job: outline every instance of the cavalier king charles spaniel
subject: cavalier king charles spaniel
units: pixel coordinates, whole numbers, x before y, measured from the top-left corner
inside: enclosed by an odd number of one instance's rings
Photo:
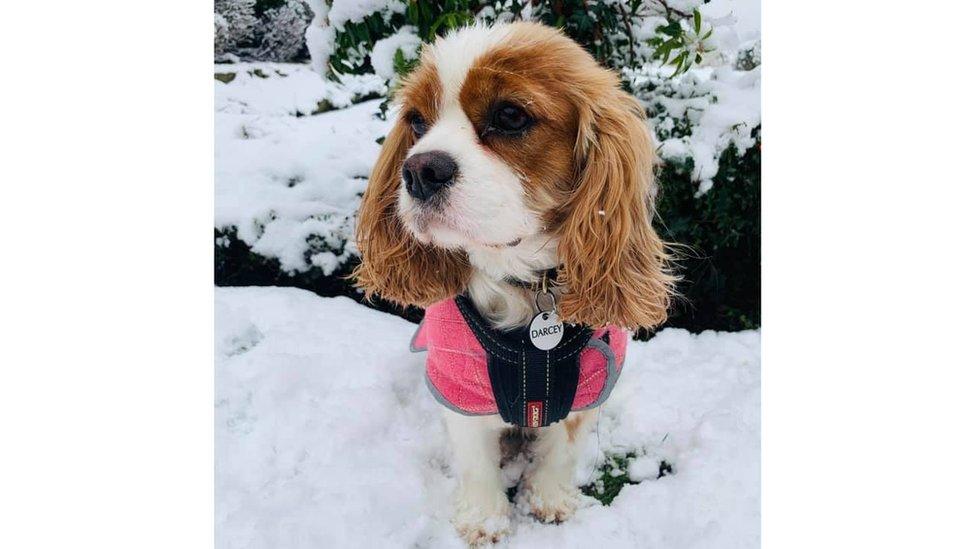
[[[614,325],[628,329],[657,326],[665,320],[675,280],[669,270],[666,248],[652,228],[655,150],[642,107],[621,88],[616,73],[601,67],[586,51],[559,31],[533,22],[465,27],[424,47],[419,64],[397,91],[398,114],[372,173],[362,201],[356,234],[363,261],[353,274],[364,291],[403,305],[425,306],[464,293],[482,316],[500,330],[527,326],[536,312],[536,294],[530,287],[545,272],[557,272],[552,289],[562,321],[592,327]],[[508,531],[510,507],[500,470],[500,437],[508,427],[497,415],[472,417],[446,410],[446,424],[453,447],[459,482],[454,524],[469,544],[497,540]],[[574,513],[580,491],[574,483],[577,454],[596,418],[596,409],[575,412],[548,427],[528,429],[531,461],[521,482],[519,498],[536,517],[547,522],[565,520]]]

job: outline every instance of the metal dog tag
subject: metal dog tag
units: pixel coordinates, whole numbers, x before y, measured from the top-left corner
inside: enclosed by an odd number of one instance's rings
[[[529,334],[531,343],[539,350],[547,351],[557,346],[560,342],[563,336],[563,325],[555,311],[550,311],[537,314],[532,321],[529,328],[530,332]]]

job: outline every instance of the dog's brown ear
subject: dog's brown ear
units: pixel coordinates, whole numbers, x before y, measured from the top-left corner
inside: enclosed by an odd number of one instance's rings
[[[651,226],[654,148],[642,109],[636,101],[618,88],[613,93],[581,108],[576,149],[579,179],[560,227],[559,253],[563,264],[558,277],[563,287],[559,313],[566,321],[595,326],[613,324],[632,329],[657,326],[665,321],[675,281],[668,268],[668,259],[664,245]]]
[[[409,127],[405,121],[399,119],[384,142],[378,161],[373,170],[361,204],[356,232],[356,241],[363,260],[352,274],[358,286],[365,290],[368,296],[377,295],[402,305],[425,306],[460,293],[468,279],[470,268],[463,254],[419,243],[403,225],[397,213],[398,190],[401,182],[401,169],[411,138]]]

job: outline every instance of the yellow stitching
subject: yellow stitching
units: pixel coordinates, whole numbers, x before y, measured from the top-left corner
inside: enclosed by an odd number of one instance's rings
[[[523,377],[522,406],[523,423],[525,423],[527,410],[527,390],[526,373],[525,354],[524,351],[521,355],[522,361]]]
[[[480,332],[483,335],[497,345],[502,348],[513,353],[517,352],[505,346],[498,342],[488,333],[481,329],[479,325],[471,319],[469,317],[461,307],[457,308],[468,322],[468,324],[472,326]]]

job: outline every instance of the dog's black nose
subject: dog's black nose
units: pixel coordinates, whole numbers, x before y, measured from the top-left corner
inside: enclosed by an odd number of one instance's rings
[[[458,167],[450,155],[442,151],[431,151],[412,155],[404,163],[402,171],[403,182],[409,195],[418,200],[423,201],[428,200],[440,191],[454,182]]]

